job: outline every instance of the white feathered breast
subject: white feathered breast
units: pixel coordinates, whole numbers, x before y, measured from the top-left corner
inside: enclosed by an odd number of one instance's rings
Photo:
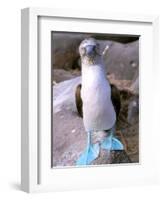
[[[83,104],[83,118],[84,124],[86,131],[96,131],[107,130],[111,128],[112,128],[115,123],[116,119],[116,115],[111,99],[111,88],[109,83],[107,79],[106,78],[105,72],[103,66],[97,65],[91,65],[89,66],[82,66],[82,89],[81,93]]]

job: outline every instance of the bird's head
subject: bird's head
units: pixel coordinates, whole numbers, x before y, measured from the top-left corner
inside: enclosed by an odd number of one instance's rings
[[[92,65],[90,64],[95,64],[97,60],[98,60],[103,56],[100,53],[100,46],[98,42],[93,38],[90,38],[83,40],[80,45],[79,48],[79,52],[81,59],[82,63],[88,64]]]

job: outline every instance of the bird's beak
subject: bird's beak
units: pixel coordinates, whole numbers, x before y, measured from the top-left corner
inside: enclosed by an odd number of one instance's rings
[[[95,50],[95,46],[93,45],[89,45],[85,47],[86,51],[86,55],[90,56],[94,55],[95,51],[93,50]]]

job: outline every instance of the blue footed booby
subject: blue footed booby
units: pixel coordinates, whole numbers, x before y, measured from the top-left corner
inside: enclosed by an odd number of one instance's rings
[[[89,38],[82,41],[79,47],[79,53],[81,58],[82,72],[82,79],[81,84],[77,86],[76,93],[76,103],[77,109],[79,113],[83,118],[84,126],[88,136],[87,142],[87,146],[84,152],[80,156],[75,165],[87,165],[92,163],[99,155],[101,149],[105,149],[109,151],[114,150],[123,150],[123,145],[115,136],[115,131],[116,117],[118,116],[120,108],[120,96],[118,96],[118,92],[114,86],[111,86],[106,76],[105,65],[103,59],[103,54],[97,41],[93,38]]]

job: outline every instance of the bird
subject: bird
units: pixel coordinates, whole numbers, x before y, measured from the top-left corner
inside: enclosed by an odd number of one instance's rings
[[[111,88],[111,98],[116,114],[116,119],[118,119],[121,107],[120,93],[116,86],[112,84],[110,84]],[[75,92],[75,102],[76,106],[79,116],[83,118],[83,107],[82,109],[83,104],[81,96],[81,91],[82,85],[81,83],[77,85]]]
[[[106,75],[106,71],[104,61],[104,54],[101,50],[100,44],[93,38],[85,38],[81,43],[79,47],[79,52],[81,60],[81,70],[82,76],[81,83],[77,86],[75,94],[76,106],[79,114],[83,119],[83,124],[88,136],[87,139],[87,146],[85,150],[82,154],[77,161],[77,165],[85,165],[89,164],[98,157],[101,148],[111,150],[123,150],[123,144],[114,136],[116,120],[119,114],[121,106],[120,99],[120,95],[116,87],[110,84],[108,80]]]

